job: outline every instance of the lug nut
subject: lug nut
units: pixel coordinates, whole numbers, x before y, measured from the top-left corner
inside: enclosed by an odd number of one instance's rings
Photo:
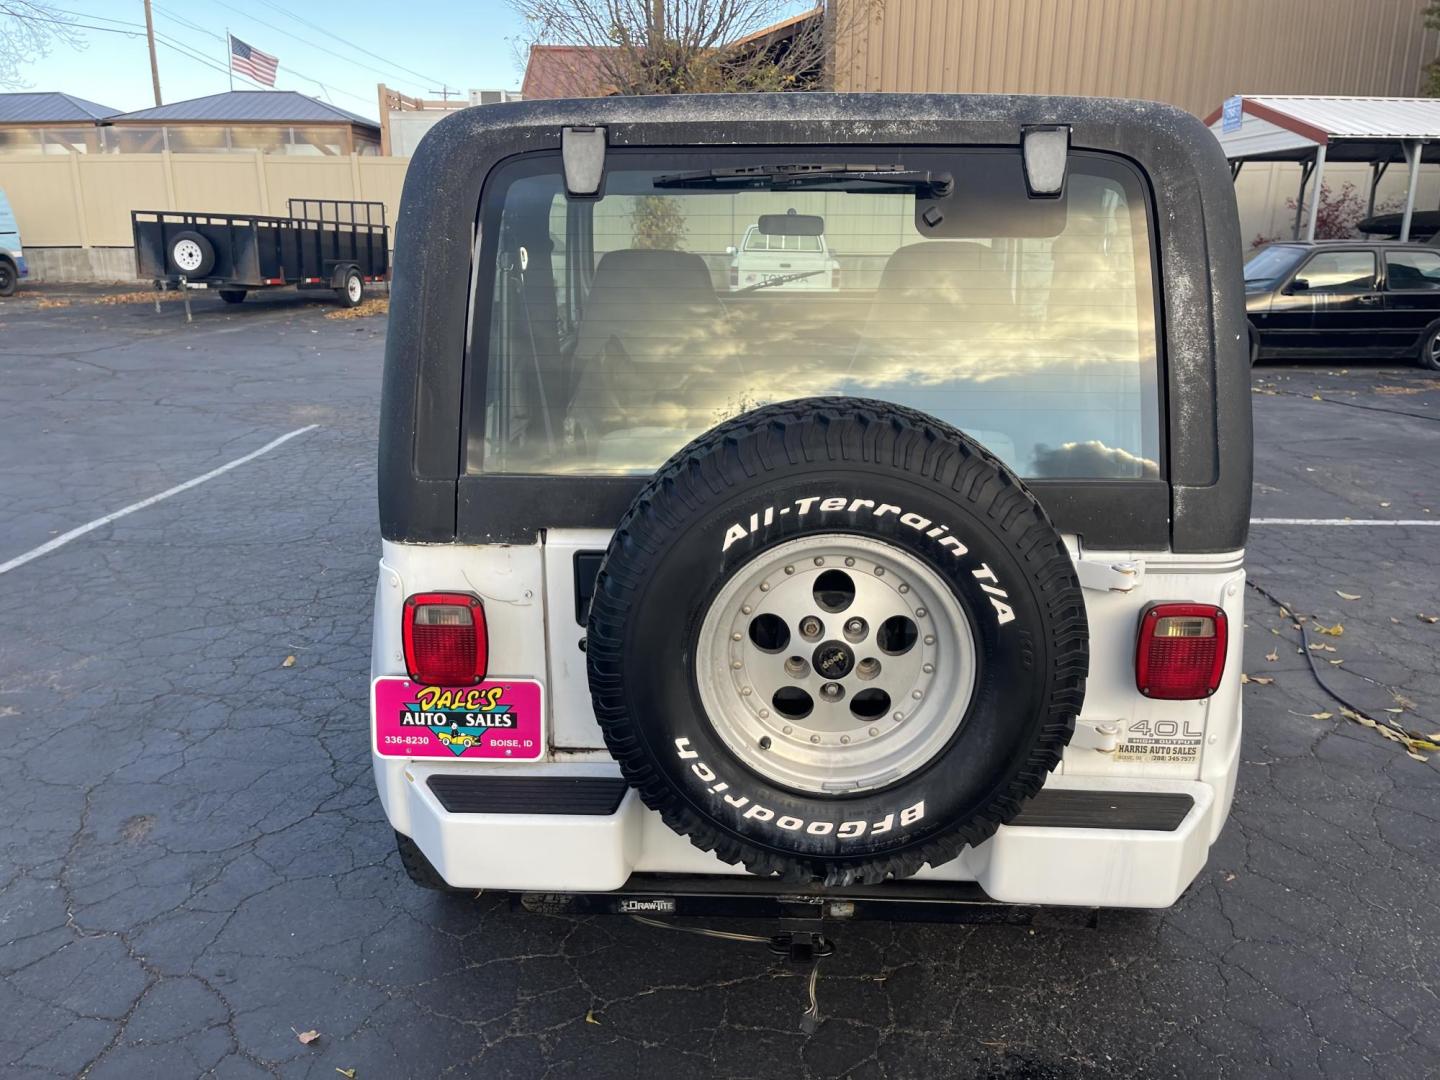
[[[826,700],[832,702],[839,701],[844,695],[844,689],[839,683],[833,682],[823,684],[820,690],[820,696]]]
[[[808,616],[801,620],[800,625],[800,632],[802,636],[812,640],[820,637],[823,631],[823,625],[819,619],[813,616]]]
[[[845,632],[847,636],[853,638],[858,638],[863,636],[866,630],[866,624],[863,619],[857,618],[851,618],[845,624]]]
[[[785,670],[792,678],[803,678],[809,673],[809,665],[802,657],[796,656],[792,656],[785,661]]]
[[[856,673],[859,678],[863,680],[870,680],[877,676],[880,672],[881,666],[878,660],[874,658],[863,658],[856,666]]]

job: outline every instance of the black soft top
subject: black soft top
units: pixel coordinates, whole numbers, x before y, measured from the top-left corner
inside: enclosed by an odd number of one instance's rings
[[[421,142],[407,172],[399,218],[382,396],[379,473],[380,520],[385,539],[415,542],[534,542],[534,520],[550,526],[613,526],[643,478],[463,476],[462,398],[471,318],[472,263],[481,189],[490,170],[505,158],[531,151],[560,149],[563,128],[602,126],[611,147],[917,145],[1018,147],[1025,125],[1069,125],[1073,149],[1114,153],[1134,161],[1151,182],[1163,304],[1160,360],[1166,389],[1162,404],[1168,480],[1028,481],[1061,530],[1080,534],[1089,547],[1214,552],[1242,548],[1248,527],[1252,462],[1248,349],[1238,221],[1228,165],[1214,135],[1192,115],[1159,103],[1080,97],[796,93],[533,101],[482,106],[457,112],[438,123]]]

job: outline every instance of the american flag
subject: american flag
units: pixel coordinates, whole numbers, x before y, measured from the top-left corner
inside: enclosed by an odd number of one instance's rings
[[[277,58],[252,47],[232,35],[229,39],[231,68],[236,72],[268,86],[274,87],[278,63]]]

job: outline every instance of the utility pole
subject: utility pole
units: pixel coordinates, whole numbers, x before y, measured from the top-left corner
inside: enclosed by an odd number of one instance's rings
[[[158,108],[163,104],[162,99],[154,34],[151,0],[143,0],[148,48],[155,104]]]
[[[649,44],[652,48],[658,48],[665,41],[665,0],[652,0],[651,9]]]

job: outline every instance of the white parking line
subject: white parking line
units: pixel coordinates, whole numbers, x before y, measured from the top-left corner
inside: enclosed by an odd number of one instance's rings
[[[1341,526],[1386,527],[1440,526],[1440,519],[1310,519],[1288,518],[1251,518],[1250,525],[1303,526]]]
[[[0,574],[6,573],[63,546],[73,540],[123,517],[186,491],[251,461],[275,449],[284,443],[316,428],[318,424],[312,424],[287,433],[257,449],[199,476],[64,533],[35,548],[0,564]]]

